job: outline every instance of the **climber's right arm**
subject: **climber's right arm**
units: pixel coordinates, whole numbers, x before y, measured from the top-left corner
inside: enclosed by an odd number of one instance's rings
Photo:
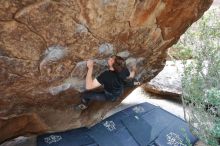
[[[87,61],[88,73],[87,71],[86,80],[86,89],[89,90],[96,88],[102,85],[96,80],[98,79],[92,79],[93,68],[93,64],[94,64],[92,60],[88,60],[90,61]]]

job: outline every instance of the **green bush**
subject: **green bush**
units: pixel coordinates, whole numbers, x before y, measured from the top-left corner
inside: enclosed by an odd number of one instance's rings
[[[170,53],[168,54],[172,56],[172,58],[174,58],[176,60],[183,60],[192,59],[193,55],[192,57],[192,52],[191,48],[187,48],[181,44],[178,44],[179,46],[176,45],[177,48],[171,48],[171,51],[169,51]]]
[[[207,11],[204,16],[189,28],[187,32],[182,36],[180,40],[175,47],[184,47],[182,50],[186,52],[190,52],[192,56],[192,60],[185,62],[185,67],[184,74],[182,79],[183,95],[182,97],[184,106],[184,111],[190,116],[187,119],[192,128],[193,133],[195,134],[202,140],[209,145],[214,146],[219,146],[220,136],[220,17],[220,9],[215,9]]]

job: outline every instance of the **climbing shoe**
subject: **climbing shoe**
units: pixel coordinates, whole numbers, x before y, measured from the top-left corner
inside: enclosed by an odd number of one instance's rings
[[[75,106],[75,110],[79,110],[77,111],[82,110],[88,109],[86,108],[89,107],[85,104],[81,103]]]

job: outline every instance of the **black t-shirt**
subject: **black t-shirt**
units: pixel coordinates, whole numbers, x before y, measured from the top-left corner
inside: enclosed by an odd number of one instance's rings
[[[129,72],[128,68],[124,68],[121,72],[118,73],[119,77],[123,80],[126,80],[127,77],[130,76],[130,72]]]
[[[122,72],[118,73],[115,72],[110,70],[106,70],[97,77],[98,82],[103,85],[105,90],[110,93],[115,97],[117,97],[121,95],[123,88],[123,84],[122,80],[128,76],[130,75],[128,74],[130,74],[128,70],[123,70]]]

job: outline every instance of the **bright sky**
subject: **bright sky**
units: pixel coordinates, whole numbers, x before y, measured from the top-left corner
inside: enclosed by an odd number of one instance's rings
[[[220,6],[220,0],[214,0],[213,5],[218,6]]]

